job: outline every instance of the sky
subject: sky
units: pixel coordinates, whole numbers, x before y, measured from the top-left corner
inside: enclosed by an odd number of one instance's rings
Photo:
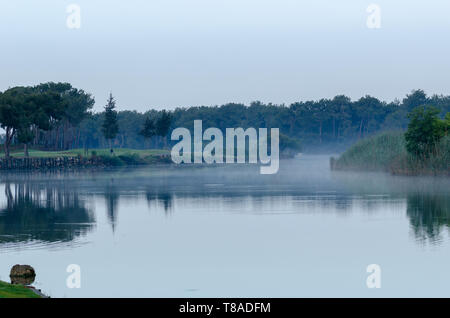
[[[413,89],[422,88],[428,93],[450,95],[450,0],[385,0],[381,1],[345,0],[178,0],[71,0],[0,0],[0,92],[14,86],[38,84],[49,81],[69,82],[74,86],[93,94],[96,100],[95,111],[101,111],[110,91],[116,97],[118,109],[146,110],[204,105],[219,105],[230,102],[247,103],[257,100],[268,103],[287,104],[297,101],[332,97],[343,93],[354,99],[369,94],[387,101],[402,98]],[[68,28],[67,21],[70,15],[66,10],[71,3],[80,7],[80,28]],[[369,28],[366,21],[372,13],[366,10],[372,2],[380,8],[380,28]]]

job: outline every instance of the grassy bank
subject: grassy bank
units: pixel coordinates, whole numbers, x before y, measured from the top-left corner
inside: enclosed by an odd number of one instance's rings
[[[64,151],[46,151],[31,149],[29,151],[29,158],[46,158],[69,157],[79,157],[89,158],[96,157],[100,158],[102,163],[109,166],[141,165],[161,162],[165,162],[171,151],[159,149],[144,149],[146,150],[128,149],[121,148],[119,149],[114,149],[114,153],[112,156],[109,149],[92,149],[86,153],[84,149],[75,149]],[[14,150],[9,154],[14,158],[24,158],[24,152],[21,150]],[[4,158],[4,153],[0,153],[0,158]]]
[[[0,298],[41,298],[40,296],[28,288],[24,287],[20,285],[14,285],[4,282],[0,281]]]
[[[29,157],[40,157],[44,158],[61,157],[86,156],[85,149],[73,149],[65,151],[44,151],[31,149],[29,152]],[[159,149],[146,149],[142,150],[138,149],[133,149],[119,148],[114,150],[114,156],[129,155],[138,155],[144,158],[150,156],[169,154],[171,153],[167,150]],[[90,149],[87,154],[88,157],[95,155],[99,156],[110,155],[110,149]],[[14,150],[9,154],[13,157],[23,158],[24,154],[23,150]],[[4,152],[0,150],[0,156],[4,158]]]
[[[428,158],[416,159],[407,152],[405,144],[404,134],[400,132],[389,132],[359,141],[345,152],[337,159],[332,158],[330,163],[333,170],[339,170],[381,171],[387,171],[394,174],[411,175],[450,175],[450,136],[445,137],[436,145],[435,150]]]

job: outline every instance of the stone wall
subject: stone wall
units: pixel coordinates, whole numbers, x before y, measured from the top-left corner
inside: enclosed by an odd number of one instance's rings
[[[71,168],[80,167],[99,166],[103,166],[101,158],[97,157],[88,158],[78,157],[56,157],[52,158],[10,158],[8,159],[4,158],[0,158],[0,170],[22,170],[20,169],[28,170],[33,169],[42,170],[58,168]]]

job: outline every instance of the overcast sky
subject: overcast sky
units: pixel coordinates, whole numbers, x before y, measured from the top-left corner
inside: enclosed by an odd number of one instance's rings
[[[148,0],[137,1],[87,0],[72,1],[54,0],[0,0],[0,92],[15,85],[32,85],[48,81],[66,81],[95,95],[97,111],[105,104],[110,90],[116,98],[119,109],[134,109],[142,111],[152,108],[173,108],[178,106],[215,105],[230,102],[248,103],[255,100],[288,104],[295,101],[346,94],[355,99],[367,93],[385,100],[401,98],[414,88],[423,88],[429,93],[450,94],[450,1],[443,0],[411,1],[373,1],[381,7],[381,29],[369,29],[366,24],[369,13],[365,12],[371,1],[353,0]],[[81,7],[81,29],[69,29],[66,24],[67,17],[66,8],[73,2]]]

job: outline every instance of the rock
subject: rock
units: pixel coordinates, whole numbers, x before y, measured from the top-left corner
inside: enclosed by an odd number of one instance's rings
[[[35,277],[36,275],[34,268],[29,265],[21,265],[17,264],[13,266],[10,273],[10,277]]]
[[[11,277],[11,284],[16,285],[20,285],[27,286],[33,284],[35,280],[35,277]]]
[[[36,274],[34,268],[29,265],[23,265],[15,264],[11,269],[10,273],[11,283],[14,284],[28,285],[34,282],[34,281]]]

